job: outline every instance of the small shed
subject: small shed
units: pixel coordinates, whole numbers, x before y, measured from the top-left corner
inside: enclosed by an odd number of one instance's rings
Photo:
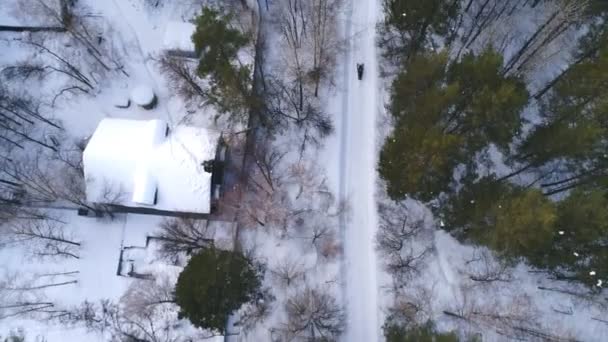
[[[198,57],[195,51],[195,46],[192,40],[192,37],[196,30],[196,26],[194,24],[187,22],[168,22],[165,29],[163,40],[163,48],[168,54],[179,57],[196,58]]]

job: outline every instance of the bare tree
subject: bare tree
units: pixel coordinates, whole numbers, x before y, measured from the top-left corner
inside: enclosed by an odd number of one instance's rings
[[[63,130],[59,122],[42,113],[41,101],[22,92],[18,93],[0,85],[0,138],[3,142],[0,146],[0,212],[3,219],[7,220],[13,217],[32,218],[40,217],[37,213],[21,206],[28,194],[28,190],[20,179],[15,177],[14,169],[19,168],[37,153],[48,155],[59,150],[60,139],[56,138],[62,135]],[[20,73],[24,70],[19,71],[3,69],[0,81],[7,80],[7,84],[16,76],[12,73]],[[40,196],[48,199],[47,193]]]
[[[338,37],[337,28],[337,21],[335,20],[342,5],[341,0],[312,0],[309,4],[310,17],[312,18],[310,27],[311,31],[311,38],[313,57],[312,69],[308,75],[314,83],[314,95],[318,97],[320,83],[324,81],[331,82],[330,77],[335,61],[336,54],[340,51],[342,44]]]
[[[267,86],[266,103],[269,114],[276,118],[276,122],[283,123],[283,127],[292,124],[300,130],[303,134],[305,143],[309,141],[318,145],[320,143],[320,139],[326,137],[333,132],[334,127],[332,122],[328,115],[321,108],[320,100],[312,96],[310,89],[304,87],[296,81],[292,81],[270,76],[267,79]]]
[[[166,54],[159,59],[158,64],[160,69],[170,82],[170,84],[183,99],[188,102],[192,101],[198,104],[202,103],[207,99],[209,95],[208,91],[200,78],[196,73],[196,62],[183,58],[172,57]]]
[[[244,307],[239,310],[239,321],[234,324],[242,328],[245,333],[266,320],[271,313],[273,308],[273,304],[277,298],[272,293],[271,289],[265,287],[258,295],[257,299],[244,305]]]
[[[70,326],[79,326],[84,325],[89,331],[101,333],[110,337],[111,341],[124,342],[184,342],[204,340],[213,337],[213,334],[199,330],[188,333],[182,327],[175,314],[176,309],[175,304],[153,298],[144,291],[134,291],[128,290],[120,303],[113,302],[109,300],[101,300],[97,303],[88,301],[83,302],[78,306],[70,308],[66,314],[56,317],[60,323]],[[137,282],[131,286],[147,289],[156,287],[151,280],[144,283]]]
[[[566,0],[556,1],[550,15],[539,25],[534,33],[528,37],[514,54],[509,59],[505,64],[503,71],[504,75],[514,71],[521,72],[528,70],[535,64],[543,60],[543,54],[547,51],[546,47],[558,38],[565,32],[582,19],[588,4],[588,1]]]
[[[420,238],[425,230],[424,218],[413,218],[408,206],[405,202],[385,202],[379,204],[379,229],[377,237],[377,247],[379,251],[385,258],[385,266],[387,270],[394,278],[398,284],[402,284],[413,275],[418,273],[420,268],[423,263],[425,258],[432,250],[431,244],[425,244],[423,239],[414,244],[414,239]]]
[[[432,302],[434,294],[432,286],[426,284],[416,286],[412,288],[395,290],[394,295],[395,301],[392,307],[389,308],[388,313],[387,322],[400,326],[419,325],[426,323],[431,319],[433,314],[432,307]]]
[[[340,48],[340,40],[338,36],[335,18],[341,5],[341,0],[314,0],[310,1],[292,0],[287,0],[279,3],[276,23],[282,36],[283,42],[288,48],[285,62],[288,66],[288,74],[297,81],[297,85],[301,106],[303,95],[303,89],[308,83],[312,83],[314,97],[318,96],[319,87],[321,82],[329,80],[335,57]]]
[[[156,278],[152,280],[135,280],[127,290],[122,298],[125,312],[130,315],[135,315],[145,311],[154,306],[167,303],[175,303],[174,296],[175,281],[169,277],[165,275]]]
[[[286,182],[290,195],[291,205],[287,219],[287,236],[309,242],[309,246],[313,247],[319,255],[327,259],[334,258],[341,254],[342,249],[338,237],[340,217],[347,215],[347,206],[345,201],[338,201],[328,187],[321,167],[314,162],[307,159],[301,158],[298,162],[288,166],[288,176]]]
[[[135,316],[127,315],[119,304],[106,300],[102,300],[97,303],[86,301],[79,306],[69,310],[68,314],[64,315],[59,318],[60,322],[66,325],[77,325],[84,324],[87,329],[91,331],[109,334],[112,341],[119,341],[123,342],[132,341],[163,342],[178,342],[179,338],[174,335],[172,328],[167,321],[160,321],[154,316],[157,306],[147,309],[143,312],[138,312]]]
[[[213,234],[209,227],[209,222],[205,220],[201,220],[189,218],[178,218],[174,219],[168,219],[162,222],[160,227],[161,229],[157,237],[160,241],[161,247],[159,251],[163,257],[174,259],[185,254],[195,253],[201,249],[209,247],[213,245]]]
[[[0,279],[0,320],[13,317],[24,317],[45,319],[65,313],[56,303],[48,299],[45,293],[45,289],[69,286],[78,282],[72,278],[78,272],[71,272],[48,274],[35,274],[30,277],[15,273],[4,273]]]
[[[25,246],[33,256],[42,258],[49,257],[72,258],[79,259],[80,242],[76,241],[74,236],[59,219],[48,218],[46,219],[38,219],[14,220],[8,223],[8,228],[4,235],[5,243],[18,244]]]
[[[314,249],[318,255],[328,259],[335,258],[341,254],[342,249],[337,236],[339,225],[339,215],[342,215],[339,208],[333,209],[312,208],[299,212],[295,212],[293,217],[290,218],[289,224],[288,237],[295,239],[300,239],[306,241],[308,246]],[[336,210],[335,214],[330,211]]]
[[[51,73],[63,76],[67,79],[68,85],[59,90],[52,101],[54,105],[56,99],[66,93],[79,94],[89,94],[96,88],[99,82],[94,73],[89,72],[86,67],[82,66],[74,56],[69,54],[71,50],[55,51],[44,44],[44,40],[37,37],[30,37],[23,39],[16,39],[24,45],[34,48],[50,58],[46,63],[38,62],[22,62],[12,67],[14,73],[18,71],[21,75],[27,70],[29,75],[35,74],[44,79]]]
[[[288,320],[285,325],[286,337],[289,341],[297,340],[316,341],[334,340],[338,338],[344,330],[345,320],[345,315],[343,310],[337,302],[335,298],[325,290],[319,289],[306,288],[297,293],[287,301],[286,308]]]
[[[505,299],[495,298],[489,301],[482,296],[479,296],[478,290],[472,286],[465,285],[461,289],[461,295],[460,302],[456,305],[455,310],[444,310],[445,315],[463,320],[480,328],[493,330],[500,335],[516,339],[523,339],[531,337],[544,337],[550,340],[560,341],[560,339],[553,339],[555,336],[541,330],[537,319],[538,315],[537,309],[533,305],[529,296],[525,295],[519,295]]]
[[[460,47],[456,56],[457,60],[463,51],[468,51],[477,40],[480,37],[492,30],[494,26],[501,25],[504,21],[510,17],[523,5],[525,0],[509,0],[505,1],[489,0],[469,0],[460,16],[456,27],[453,31],[453,36],[449,38],[452,42],[459,30],[463,29],[463,34],[460,39]],[[463,28],[463,23],[467,26]]]
[[[473,259],[467,261],[466,264],[469,270],[468,273],[470,279],[474,281],[481,282],[490,283],[498,281],[503,282],[508,282],[512,280],[511,268],[509,266],[505,261],[497,259],[489,250],[483,249],[484,250],[476,249]]]
[[[63,149],[51,155],[40,150],[32,150],[30,154],[17,160],[9,159],[0,164],[0,173],[6,181],[11,183],[7,190],[12,191],[19,191],[18,201],[14,201],[17,206],[31,206],[48,205],[54,203],[70,203],[79,207],[86,208],[96,213],[112,215],[113,211],[112,205],[121,203],[125,194],[122,188],[113,184],[103,184],[96,199],[91,203],[87,201],[86,192],[86,182],[82,168],[81,149]]]
[[[41,113],[41,109],[40,101],[29,96],[23,93],[19,94],[0,85],[0,139],[4,142],[2,145],[2,155],[7,158],[11,151],[25,149],[31,144],[53,151],[57,151],[57,145],[49,141],[43,137],[45,131],[50,131],[61,132],[63,127],[55,120],[47,118]],[[10,77],[6,77],[7,82],[13,79]],[[1,73],[6,76],[6,69]],[[4,77],[0,80],[4,81]]]
[[[236,213],[238,222],[245,227],[268,227],[285,229],[290,203],[288,195],[285,191],[286,172],[282,162],[286,153],[278,149],[274,149],[268,144],[261,144],[253,152],[252,170],[248,171],[244,184],[238,184],[226,193],[221,200],[220,206],[230,209]],[[239,197],[240,187],[248,190]]]
[[[289,287],[293,285],[300,280],[304,280],[304,276],[305,272],[303,264],[291,258],[287,258],[279,261],[278,264],[270,268],[271,275],[275,280],[281,287]]]
[[[282,238],[299,239],[308,242],[307,246],[315,248],[317,253],[326,258],[333,258],[340,254],[341,248],[337,238],[339,216],[345,215],[346,207],[345,203],[338,201],[328,188],[322,167],[306,158],[293,163],[287,162],[286,153],[268,143],[257,148],[253,153],[252,169],[247,175],[246,191],[242,197],[236,196],[239,189],[235,187],[235,194],[227,193],[221,201],[221,206],[233,209],[237,214],[237,219],[242,226],[251,228],[256,227],[271,229],[280,234]]]
[[[313,246],[315,246],[317,253],[327,259],[332,259],[337,257],[342,254],[342,247],[338,240],[337,235],[338,228],[337,224],[333,226],[329,226],[325,225],[321,226],[315,225],[312,231],[312,242]]]
[[[95,24],[95,20],[100,18],[86,14],[91,11],[83,5],[75,1],[67,0],[61,0],[58,5],[56,1],[48,0],[29,0],[20,2],[18,6],[22,7],[19,12],[31,18],[32,16],[40,18],[53,24],[65,28],[66,32],[77,46],[99,67],[96,71],[100,73],[111,71],[120,71],[123,75],[128,76],[124,69],[120,54],[116,50],[110,39],[104,39],[101,33],[102,29]],[[106,28],[105,33],[112,32]]]
[[[323,112],[319,98],[319,89],[324,84],[331,87],[331,71],[341,44],[337,34],[335,17],[340,6],[340,0],[315,0],[311,1],[287,0],[277,4],[275,16],[275,25],[282,36],[281,45],[285,47],[279,65],[265,76],[265,86],[268,111],[276,120],[286,125],[292,123],[304,133],[304,143],[310,141],[315,143],[332,132],[333,126],[327,114]]]

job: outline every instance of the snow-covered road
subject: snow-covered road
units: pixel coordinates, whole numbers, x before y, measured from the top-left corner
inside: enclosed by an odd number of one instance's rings
[[[343,228],[345,271],[345,296],[347,315],[347,328],[343,341],[354,342],[372,342],[380,340],[380,331],[378,299],[377,264],[375,249],[375,237],[377,222],[374,196],[376,180],[376,150],[375,145],[376,129],[376,118],[378,107],[378,89],[375,32],[375,28],[379,7],[379,0],[351,0],[350,16],[347,13],[346,35],[350,42],[349,51],[346,55],[345,91],[344,95],[341,144],[340,177],[340,193],[348,198],[350,205],[350,215]],[[356,63],[364,63],[364,75],[361,81],[357,80]]]

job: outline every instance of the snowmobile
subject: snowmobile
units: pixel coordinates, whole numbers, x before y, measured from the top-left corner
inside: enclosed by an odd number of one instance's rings
[[[361,64],[357,64],[357,70],[358,80],[362,80],[364,69],[364,65],[362,62]]]

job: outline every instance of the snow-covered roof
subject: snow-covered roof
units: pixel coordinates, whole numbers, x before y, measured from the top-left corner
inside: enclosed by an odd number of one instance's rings
[[[88,143],[83,156],[87,200],[96,203],[111,203],[135,207],[146,207],[161,210],[197,213],[210,213],[211,173],[204,171],[203,162],[214,158],[219,137],[218,133],[195,127],[177,126],[166,137],[167,125],[163,120],[150,120],[146,121],[106,118],[101,121]],[[112,202],[118,192],[120,197]]]
[[[157,191],[157,185],[150,173],[149,167],[146,165],[141,165],[137,167],[134,173],[133,182],[133,191],[132,202],[143,205],[154,205]]]
[[[195,47],[191,37],[195,33],[196,27],[194,24],[186,22],[168,22],[166,26],[163,41],[163,47],[167,50],[175,50],[192,52],[195,51]]]
[[[131,98],[136,104],[144,106],[148,105],[152,103],[154,99],[154,92],[150,86],[144,85],[138,85],[132,90],[131,94]]]

